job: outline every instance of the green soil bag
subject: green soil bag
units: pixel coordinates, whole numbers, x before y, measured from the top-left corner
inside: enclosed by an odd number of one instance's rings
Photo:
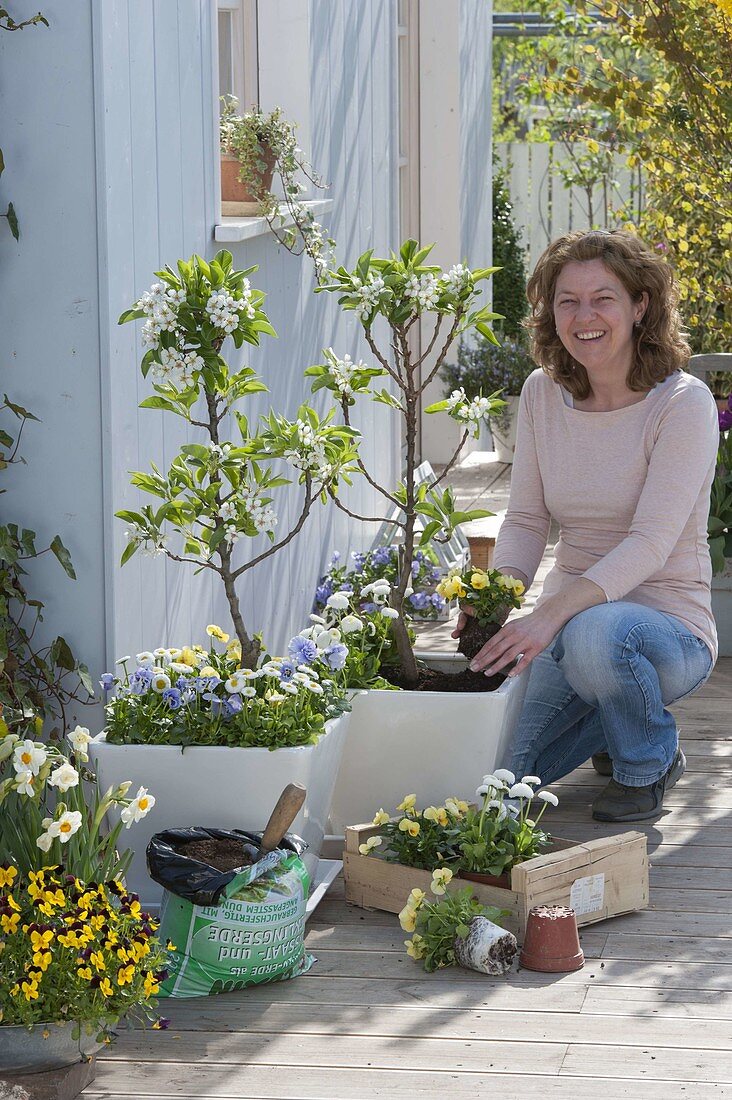
[[[176,946],[170,953],[169,975],[161,985],[159,996],[183,998],[205,996],[242,989],[251,985],[290,978],[306,972],[316,960],[304,950],[304,934],[309,875],[300,856],[306,847],[300,838],[288,835],[277,849],[238,871],[223,872],[179,853],[174,849],[188,841],[210,838],[240,841],[251,858],[257,855],[261,834],[198,828],[168,830],[154,835],[147,849],[148,866],[152,878],[165,888],[161,911],[159,938]]]

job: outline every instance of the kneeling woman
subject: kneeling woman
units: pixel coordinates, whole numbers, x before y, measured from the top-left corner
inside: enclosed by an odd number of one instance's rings
[[[716,631],[711,609],[707,518],[718,443],[718,412],[708,387],[684,371],[690,352],[679,328],[678,295],[671,268],[632,234],[617,232],[570,233],[548,246],[528,284],[533,355],[540,368],[527,379],[521,395],[509,507],[495,547],[493,566],[530,584],[543,557],[552,517],[561,528],[553,565],[533,612],[508,624],[481,650],[470,667],[491,674],[512,665],[510,676],[530,667],[527,693],[514,740],[512,769],[518,774],[534,773],[550,784],[592,757],[598,771],[613,777],[593,805],[593,818],[604,821],[641,821],[660,813],[665,792],[682,776],[685,766],[674,718],[665,707],[697,690],[707,680],[716,658]]]

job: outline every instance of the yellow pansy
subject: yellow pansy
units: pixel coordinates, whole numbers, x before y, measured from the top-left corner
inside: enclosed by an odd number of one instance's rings
[[[372,824],[376,826],[380,826],[386,823],[390,820],[389,814],[385,812],[382,807],[375,815],[373,819]]]
[[[431,891],[437,895],[442,895],[446,893],[446,888],[453,877],[453,871],[448,868],[438,868],[432,872],[432,881],[430,885]]]
[[[117,981],[120,986],[131,983],[134,977],[135,969],[134,964],[130,964],[119,968],[117,976]]]
[[[359,853],[362,855],[369,855],[373,849],[379,846],[383,843],[383,838],[379,836],[372,836],[367,839],[367,841],[359,846]]]
[[[85,980],[91,981],[93,977],[93,973],[90,967],[82,967],[77,970],[78,976]]]
[[[214,624],[209,624],[206,629],[206,633],[211,637],[223,643],[228,643],[230,636],[221,629],[221,628]]]
[[[13,913],[9,916],[3,913],[0,917],[0,926],[5,934],[12,934],[16,932],[20,919],[19,913]]]
[[[450,600],[456,597],[461,598],[466,595],[466,590],[463,585],[459,576],[448,576],[441,581],[437,586],[437,592],[446,599]]]
[[[17,874],[17,869],[13,866],[0,866],[0,887],[12,886],[14,880]]]
[[[406,932],[413,933],[416,926],[416,913],[415,909],[408,905],[399,913],[398,917],[401,928]]]
[[[151,972],[145,973],[144,986],[144,991],[147,996],[153,996],[159,992],[160,986]]]
[[[445,807],[439,807],[431,806],[424,809],[423,816],[425,820],[431,821],[442,826],[447,826],[449,820]]]
[[[418,888],[413,888],[410,892],[407,905],[415,909],[419,908],[427,896],[425,892]]]
[[[399,822],[398,829],[401,831],[407,833],[412,837],[416,837],[419,833],[421,828],[419,822],[408,818],[404,818]]]
[[[113,994],[114,990],[112,985],[108,978],[103,978],[100,983],[99,988],[103,995],[110,998]]]
[[[217,677],[218,675],[217,670],[210,665],[206,665],[200,669],[199,674],[200,678],[211,677]]]
[[[474,590],[481,590],[485,588],[490,584],[490,580],[487,574],[483,571],[474,571],[470,578],[470,583]]]
[[[408,813],[412,813],[414,811],[416,803],[416,794],[412,793],[405,796],[402,802],[397,807],[398,810]]]
[[[27,1001],[38,999],[38,986],[36,982],[22,982],[21,987],[22,991]]]
[[[50,929],[42,932],[34,929],[30,934],[31,943],[34,951],[43,951],[47,949],[51,943],[54,937],[54,932]]]
[[[418,934],[414,934],[410,940],[405,940],[404,942],[409,956],[416,960],[424,958],[423,937]]]

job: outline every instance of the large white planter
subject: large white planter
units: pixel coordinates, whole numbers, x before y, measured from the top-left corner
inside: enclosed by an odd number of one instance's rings
[[[508,427],[504,432],[493,423],[490,424],[490,428],[494,449],[500,462],[505,463],[513,463],[516,441],[518,405],[520,400],[518,396],[506,396],[507,407],[506,412],[509,417]]]
[[[484,774],[506,763],[526,688],[527,674],[505,681],[496,692],[466,693],[371,690],[358,693],[353,701],[353,711],[332,804],[329,832],[340,837],[347,826],[370,821],[381,806],[390,814],[407,793],[416,793],[418,807],[442,804],[447,796],[471,799]],[[457,672],[467,663],[461,655],[419,654],[431,667]]]
[[[313,881],[350,718],[349,713],[327,723],[325,732],[316,745],[277,749],[192,746],[181,751],[180,747],[170,746],[108,744],[103,733],[90,743],[89,752],[102,790],[131,778],[133,794],[143,784],[157,800],[148,815],[119,836],[121,845],[135,849],[127,880],[128,888],[140,895],[143,908],[160,904],[162,889],[148,877],[145,852],[152,835],[169,828],[195,826],[262,831],[283,788],[293,781],[301,784],[307,789],[307,798],[290,831],[301,836],[310,846],[303,858]]]

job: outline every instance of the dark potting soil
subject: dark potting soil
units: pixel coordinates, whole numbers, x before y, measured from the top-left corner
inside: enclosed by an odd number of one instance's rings
[[[471,661],[482,648],[501,628],[499,624],[492,623],[484,626],[480,625],[474,616],[468,616],[467,621],[460,634],[458,645],[458,651]]]
[[[481,672],[475,673],[467,669],[455,674],[420,668],[419,673],[419,682],[417,686],[407,684],[396,670],[386,673],[386,677],[393,685],[406,689],[419,691],[446,692],[487,692],[497,690],[507,677],[501,673],[491,676],[486,676]]]
[[[251,865],[252,861],[245,848],[244,843],[228,838],[203,838],[180,843],[175,846],[175,851],[184,857],[196,860],[222,872],[232,871],[242,867]]]

